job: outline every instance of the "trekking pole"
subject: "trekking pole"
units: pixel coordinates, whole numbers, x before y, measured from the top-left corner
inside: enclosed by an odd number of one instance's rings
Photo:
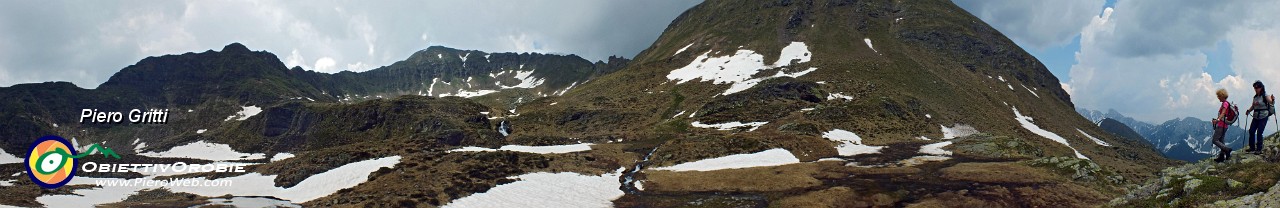
[[[1245,140],[1246,144],[1245,146],[1246,148],[1250,145],[1246,142],[1248,141],[1247,137],[1252,136],[1249,134],[1251,134],[1250,130],[1252,118],[1250,115],[1246,115],[1246,117],[1250,117],[1246,120],[1246,129],[1245,127],[1246,138],[1242,138]]]

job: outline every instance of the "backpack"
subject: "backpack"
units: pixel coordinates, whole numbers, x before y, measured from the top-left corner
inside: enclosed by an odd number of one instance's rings
[[[1262,118],[1269,117],[1276,114],[1276,112],[1275,107],[1273,102],[1268,102],[1266,101],[1267,97],[1266,96],[1262,96],[1263,103],[1262,108],[1256,108],[1253,110],[1259,113],[1252,114],[1257,118]],[[1258,99],[1255,95],[1254,100]]]
[[[1227,108],[1227,112],[1225,113],[1223,122],[1227,125],[1231,125],[1235,123],[1238,119],[1238,117],[1239,113],[1238,108],[1235,104],[1229,103],[1229,107]]]
[[[1260,116],[1257,117],[1261,118],[1264,118],[1269,117],[1276,114],[1276,112],[1275,108],[1273,104],[1269,104],[1267,108],[1259,110],[1254,110],[1256,111],[1260,111],[1262,112]]]

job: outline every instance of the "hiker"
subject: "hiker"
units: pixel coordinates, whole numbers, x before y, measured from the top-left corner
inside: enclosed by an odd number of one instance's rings
[[[1221,104],[1216,117],[1212,120],[1213,126],[1212,144],[1219,148],[1219,153],[1214,161],[1217,162],[1222,162],[1230,158],[1231,148],[1224,144],[1224,139],[1227,128],[1230,124],[1227,122],[1234,122],[1234,117],[1238,115],[1230,115],[1233,113],[1230,104],[1226,101],[1228,97],[1228,92],[1224,89],[1218,89],[1215,93]]]
[[[1251,107],[1245,113],[1253,117],[1248,130],[1248,140],[1246,152],[1252,153],[1258,155],[1262,154],[1263,140],[1263,133],[1269,117],[1275,113],[1272,107],[1274,104],[1274,96],[1267,96],[1263,84],[1260,80],[1253,83],[1255,93]],[[1254,114],[1249,114],[1251,112]]]

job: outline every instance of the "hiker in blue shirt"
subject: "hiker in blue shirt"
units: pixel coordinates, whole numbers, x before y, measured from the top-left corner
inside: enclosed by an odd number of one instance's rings
[[[1262,81],[1256,81],[1253,85],[1255,95],[1253,98],[1251,107],[1246,111],[1246,115],[1253,116],[1248,131],[1248,140],[1246,152],[1257,154],[1262,154],[1263,133],[1269,117],[1274,114],[1274,95],[1267,96]]]

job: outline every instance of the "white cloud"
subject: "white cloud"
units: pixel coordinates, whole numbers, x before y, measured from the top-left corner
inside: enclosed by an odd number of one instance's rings
[[[522,33],[516,35],[508,35],[506,38],[514,52],[537,52],[539,48],[536,46],[536,42],[526,34]]]
[[[1027,45],[1036,48],[1045,48],[1069,43],[1073,38],[1080,34],[1081,29],[1088,24],[1091,17],[1095,17],[1103,7],[1105,0],[1045,1],[1002,1],[980,0],[954,0],[955,3],[991,25],[1021,45]]]
[[[1071,96],[1074,96],[1074,90],[1069,83],[1060,83],[1062,89]]]
[[[1234,73],[1246,79],[1241,80],[1247,85],[1251,85],[1253,81],[1258,80],[1262,81],[1267,84],[1270,91],[1267,93],[1272,94],[1280,91],[1280,72],[1280,28],[1271,27],[1267,29],[1245,28],[1239,28],[1227,36],[1227,40],[1232,43],[1232,58],[1231,67]]]
[[[302,57],[298,50],[296,48],[291,51],[289,56],[286,59],[284,63],[285,63],[286,67],[290,67],[291,68],[296,66],[306,68],[312,68],[314,67],[307,66],[306,63],[306,58]]]
[[[366,71],[374,68],[376,67],[363,63],[365,62],[358,62],[354,63],[345,65],[347,66],[346,70],[357,71]]]
[[[336,61],[329,57],[323,57],[319,59],[318,59],[314,65],[316,71],[324,72],[328,73],[339,72],[338,69],[332,68],[336,65]]]
[[[1274,11],[1279,4],[1222,5],[1199,6],[1195,3],[1165,4],[1159,3],[1122,3],[1114,9],[1107,8],[1102,15],[1094,18],[1082,31],[1080,51],[1076,53],[1077,64],[1073,65],[1069,73],[1072,79],[1063,85],[1069,87],[1076,106],[1094,109],[1114,109],[1141,120],[1157,123],[1180,117],[1198,117],[1204,119],[1211,115],[1217,103],[1213,92],[1222,87],[1231,93],[1230,101],[1245,104],[1252,94],[1251,84],[1254,79],[1270,83],[1280,83],[1280,70],[1275,70],[1280,64],[1280,29],[1270,13],[1258,11]],[[1213,44],[1230,44],[1232,74],[1215,77],[1205,71],[1210,61],[1205,51],[1217,47]],[[1172,14],[1181,15],[1156,26],[1147,24],[1158,16]],[[1183,17],[1204,13],[1213,13],[1201,20],[1188,20]],[[1231,13],[1231,18],[1222,18],[1219,13]],[[1152,7],[1179,12],[1153,11]],[[1151,40],[1134,40],[1142,37]],[[1226,11],[1221,11],[1225,8],[1236,8]]]
[[[1071,67],[1069,74],[1072,79],[1066,83],[1072,87],[1073,103],[1080,107],[1095,109],[1115,109],[1138,119],[1157,122],[1184,115],[1175,115],[1166,111],[1193,112],[1191,101],[1192,95],[1177,91],[1195,84],[1169,82],[1197,81],[1183,76],[1190,74],[1200,74],[1207,63],[1207,57],[1199,51],[1186,53],[1126,58],[1114,55],[1109,49],[1099,44],[1114,36],[1117,26],[1113,13],[1120,12],[1108,7],[1101,16],[1095,16],[1081,33],[1081,49],[1076,54],[1077,63]],[[1183,102],[1184,95],[1188,101]]]

